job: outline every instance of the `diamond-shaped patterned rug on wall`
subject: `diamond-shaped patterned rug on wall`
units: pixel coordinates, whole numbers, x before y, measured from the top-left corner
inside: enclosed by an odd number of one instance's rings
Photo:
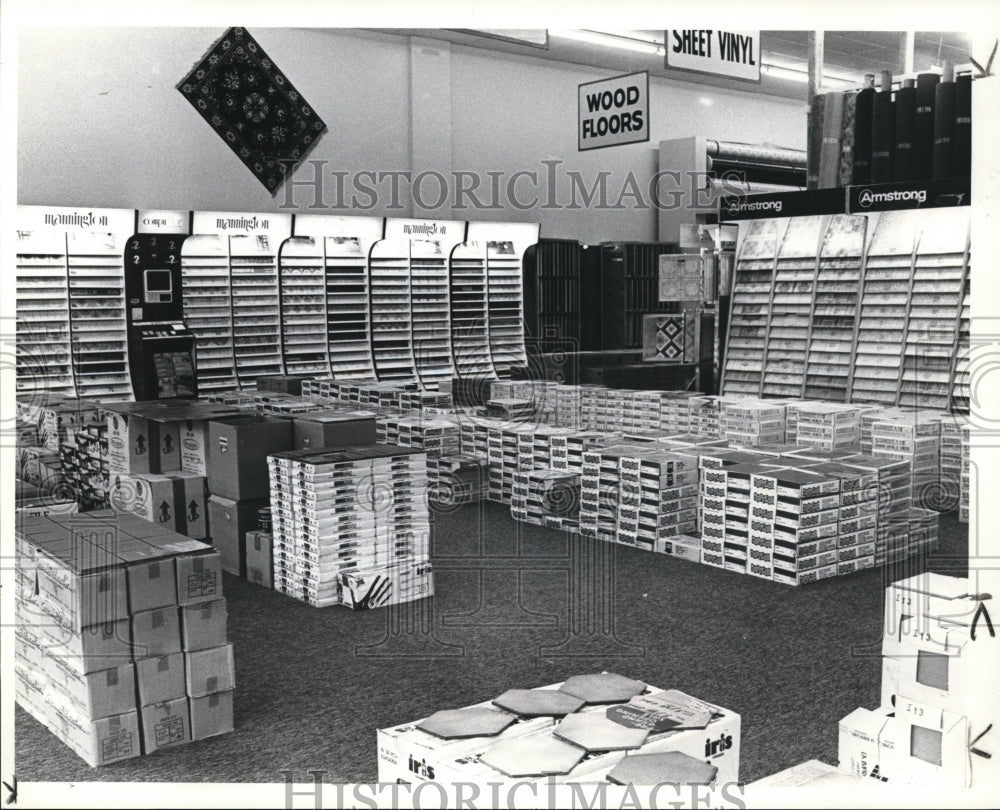
[[[327,129],[325,124],[301,95],[244,28],[232,27],[223,35],[177,87],[211,126],[273,195],[285,180],[285,167],[281,161],[301,161]]]

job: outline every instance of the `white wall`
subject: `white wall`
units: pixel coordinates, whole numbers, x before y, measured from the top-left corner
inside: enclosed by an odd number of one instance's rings
[[[607,71],[441,43],[440,54],[429,54],[426,42],[362,31],[251,28],[256,39],[327,123],[329,129],[308,157],[335,171],[440,171],[460,171],[477,172],[486,182],[485,172],[538,171],[540,204],[550,195],[543,160],[559,160],[555,201],[563,207],[572,200],[567,171],[579,172],[588,184],[607,170],[610,201],[616,200],[630,171],[644,188],[657,168],[656,145],[659,140],[694,135],[805,148],[805,103],[652,78],[650,89],[651,142],[579,153],[576,145],[577,84],[609,76]],[[283,191],[272,197],[182,96],[175,86],[224,31],[210,28],[24,28],[19,42],[18,203],[33,204],[208,210],[277,211],[287,198]],[[438,218],[539,221],[543,235],[595,243],[605,240],[656,240],[656,211],[547,208],[539,204],[521,212],[508,204],[505,186],[500,210],[453,210],[454,190]],[[387,195],[363,215],[428,215],[404,193],[401,208],[392,209]],[[301,212],[316,200],[312,190],[299,186],[291,198]],[[333,183],[326,181],[321,204],[333,206]],[[523,178],[516,187],[521,200],[534,196]],[[313,178],[312,167],[304,167],[294,176],[298,182]],[[436,186],[431,183],[425,196],[435,197]]]

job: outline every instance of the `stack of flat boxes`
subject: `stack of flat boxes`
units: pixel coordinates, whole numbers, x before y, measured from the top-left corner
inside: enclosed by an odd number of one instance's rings
[[[474,455],[457,454],[437,457],[428,455],[427,462],[429,493],[429,499],[451,506],[480,501],[487,497],[488,491],[487,484],[488,472],[485,460]]]
[[[686,433],[690,431],[691,405],[692,399],[698,395],[687,392],[660,392],[660,401],[661,429]]]
[[[698,460],[696,455],[653,450],[647,454],[631,456],[623,455],[619,462],[619,501],[617,541],[654,551],[665,538],[688,534],[696,530],[698,491]]]
[[[486,415],[508,421],[524,422],[535,418],[535,405],[533,400],[529,399],[503,398],[491,398],[486,404]]]
[[[935,502],[938,497],[940,469],[940,424],[937,420],[921,421],[911,419],[883,420],[872,423],[872,455],[905,461],[911,466],[911,491],[914,505],[921,506],[928,502]]]
[[[689,399],[689,420],[688,431],[696,435],[713,438],[722,438],[721,430],[720,409],[721,397],[713,396],[696,396]]]
[[[961,465],[960,486],[959,521],[969,523],[970,507],[970,499],[969,494],[971,486],[970,467],[970,428],[968,424],[963,424],[961,434]]]
[[[513,494],[511,500],[511,515],[516,520],[563,530],[576,531],[579,526],[579,505],[580,475],[547,468],[538,468],[515,473]]]
[[[553,424],[569,428],[582,427],[582,415],[581,411],[582,391],[579,386],[569,385],[558,385],[554,391],[555,409],[553,420]]]
[[[869,475],[877,476],[877,503],[875,564],[879,565],[909,556],[908,531],[909,512],[912,507],[911,471],[908,462],[877,456],[856,455],[843,460],[843,465]],[[871,522],[866,516],[858,519],[858,524],[851,522],[841,528],[849,534],[856,524],[859,529]]]
[[[63,480],[75,494],[81,511],[90,511],[107,507],[109,490],[109,464],[107,423],[76,425],[67,429],[66,441],[61,444],[59,456]]]
[[[936,507],[943,511],[958,508],[961,514],[961,503],[963,464],[963,448],[966,442],[964,434],[969,430],[966,422],[958,421],[960,417],[946,417],[940,423],[940,483],[942,490],[942,497]]]
[[[838,576],[873,567],[875,563],[878,511],[878,473],[851,467],[849,458],[840,463],[832,462],[824,466],[825,470],[839,477],[841,488],[837,543],[837,556]]]
[[[769,402],[749,400],[738,401],[722,400],[720,404],[720,437],[728,440],[730,444],[745,447],[755,447],[761,444],[785,442],[785,409],[783,405],[776,405]]]
[[[813,468],[807,470],[791,468],[775,472],[776,494],[774,525],[774,554],[772,579],[783,584],[798,585],[838,575],[837,539],[840,526],[841,484],[840,478],[825,469]]]
[[[233,730],[232,696],[235,685],[232,648],[226,641],[226,606],[222,596],[219,557],[207,545],[160,529],[134,517],[103,511],[81,515],[23,519],[17,529],[18,581],[15,653],[17,702],[55,733],[93,767]]]
[[[608,541],[615,541],[618,530],[618,499],[620,495],[620,459],[623,452],[642,452],[635,449],[622,446],[612,446],[584,451],[582,458],[580,518],[580,531],[583,536],[594,537]]]
[[[796,407],[789,408],[789,413],[795,413],[795,426],[788,428],[787,436],[798,445],[830,450],[839,450],[848,449],[860,451],[860,443],[861,411],[854,406],[817,402],[815,403],[802,403]]]
[[[429,515],[427,509],[426,453],[409,448],[382,445],[331,451],[296,451],[274,454],[268,458],[271,487],[275,589],[318,607],[341,604],[360,608],[355,600],[343,597],[344,575],[377,576],[404,567],[424,566],[429,556]],[[404,594],[395,592],[390,601],[405,601]]]

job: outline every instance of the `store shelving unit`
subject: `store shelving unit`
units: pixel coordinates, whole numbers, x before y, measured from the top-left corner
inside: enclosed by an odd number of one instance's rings
[[[330,367],[335,377],[373,378],[375,374],[372,354],[371,323],[369,304],[369,271],[363,245],[356,237],[325,237],[325,254],[327,326],[327,339]]]
[[[971,340],[971,306],[970,297],[971,287],[970,283],[971,267],[967,261],[966,268],[966,273],[962,289],[957,331],[955,343],[955,364],[951,388],[951,409],[956,412],[969,413],[969,372]]]
[[[369,294],[371,326],[371,341],[374,370],[378,380],[398,380],[411,381],[416,378],[416,363],[413,352],[412,333],[410,258],[410,244],[408,240],[388,239],[373,244],[369,256]]]
[[[436,390],[443,381],[452,379],[455,372],[451,345],[449,271],[448,258],[439,240],[421,239],[410,241],[410,262],[412,347],[416,373],[422,388]]]
[[[582,245],[576,240],[543,239],[527,250],[524,260],[524,306],[526,327],[531,337],[531,345],[539,352],[565,351],[568,346],[579,348],[581,336],[581,265]]]
[[[328,343],[328,306],[326,268],[323,239],[297,236],[284,241],[279,254],[279,277],[282,344],[286,371],[290,374],[310,374],[327,375],[331,373]]]
[[[98,397],[109,401],[132,399],[133,395],[127,359],[128,343],[125,312],[124,271],[125,242],[130,234],[103,231],[69,230],[67,234],[67,254],[70,330],[76,389],[78,397]]]
[[[867,253],[855,344],[855,360],[850,389],[850,401],[893,405],[897,402],[900,367],[911,287],[917,221],[910,213],[897,211],[880,213]]]
[[[238,388],[234,347],[233,306],[230,290],[229,241],[227,236],[198,234],[185,239],[181,258],[185,323],[195,336],[195,360],[199,391],[204,392],[233,390]]]
[[[915,252],[911,290],[902,359],[898,405],[946,409],[951,399],[956,339],[960,332],[960,321],[968,273],[969,229],[968,207],[935,211],[932,220],[924,217]]]
[[[726,359],[722,388],[725,394],[759,395],[761,388],[772,294],[774,290],[774,267],[779,244],[787,223],[781,220],[767,219],[750,221],[735,268],[735,280],[732,296]]]
[[[776,258],[773,291],[768,329],[761,393],[767,396],[800,396],[805,382],[805,367],[818,263],[818,249],[825,222],[824,217],[802,217],[790,219]]]
[[[282,338],[277,255],[279,248],[270,234],[230,235],[230,265],[233,312],[234,349],[237,378],[242,388],[254,387],[257,376],[284,374]]]
[[[526,365],[522,305],[522,260],[512,240],[499,239],[488,241],[486,245],[486,265],[487,275],[490,351],[493,365],[501,379],[510,377],[510,367]]]
[[[17,329],[16,340],[17,392],[38,392],[47,391],[73,396],[75,389],[71,350],[68,296],[68,272],[66,234],[63,230],[26,228],[18,229],[16,252],[16,307]]]
[[[595,292],[584,309],[583,321],[588,324],[594,317],[600,325],[600,341],[598,346],[589,345],[584,329],[583,347],[605,350],[641,349],[643,344],[643,319],[649,314],[670,312],[675,303],[659,301],[659,255],[679,253],[677,244],[657,243],[609,242],[599,247],[600,264],[597,285],[591,285]]]
[[[485,245],[476,242],[460,244],[453,249],[449,263],[450,276],[451,344],[454,366],[457,376],[464,378],[496,377],[496,372],[491,358],[487,301]]]
[[[846,402],[852,362],[851,349],[856,325],[867,224],[867,217],[842,214],[831,217],[820,249],[814,301],[811,316],[805,382],[803,397]]]

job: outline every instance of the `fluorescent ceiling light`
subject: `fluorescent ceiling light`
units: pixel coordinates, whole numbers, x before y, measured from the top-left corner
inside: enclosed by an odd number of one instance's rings
[[[634,37],[630,35],[618,34],[588,30],[566,29],[568,30],[549,30],[549,36],[613,48],[655,55],[664,55],[663,45],[654,41]]]

